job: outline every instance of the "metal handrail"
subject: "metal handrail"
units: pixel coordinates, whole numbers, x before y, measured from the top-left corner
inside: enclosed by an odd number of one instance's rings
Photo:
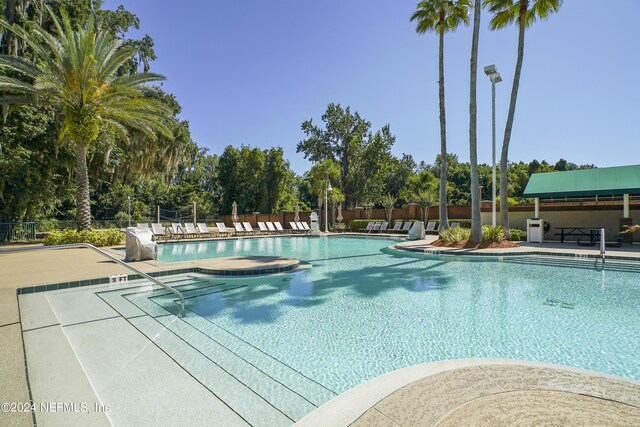
[[[16,252],[23,252],[41,250],[52,250],[70,248],[88,248],[102,255],[147,279],[156,284],[168,290],[177,296],[180,300],[181,310],[178,317],[184,317],[186,312],[185,307],[185,300],[184,296],[181,292],[166,284],[161,282],[149,275],[106,252],[88,243],[73,243],[68,244],[45,246],[16,248],[0,250],[0,254]]]

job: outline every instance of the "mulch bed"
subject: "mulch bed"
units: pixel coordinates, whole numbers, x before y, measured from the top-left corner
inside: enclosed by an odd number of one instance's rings
[[[472,249],[502,248],[514,248],[520,246],[514,242],[508,240],[504,240],[500,242],[494,241],[484,241],[478,244],[474,244],[468,240],[463,240],[457,243],[451,242],[446,242],[439,239],[430,244],[432,245],[440,247]]]

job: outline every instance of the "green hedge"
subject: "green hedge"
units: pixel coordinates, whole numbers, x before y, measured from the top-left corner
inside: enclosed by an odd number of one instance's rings
[[[88,243],[95,246],[112,246],[120,244],[123,240],[123,236],[118,229],[100,230],[87,230],[79,231],[71,229],[60,231],[55,231],[48,233],[44,240],[44,246],[75,243]]]

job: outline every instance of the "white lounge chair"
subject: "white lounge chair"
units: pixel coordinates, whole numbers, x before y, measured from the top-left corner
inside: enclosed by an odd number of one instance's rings
[[[277,232],[277,231],[273,223],[271,222],[266,222],[266,226],[269,232]]]
[[[146,230],[150,230],[149,225],[148,223],[137,223],[137,228],[145,229]]]
[[[153,223],[152,225],[151,223],[152,231],[153,235],[156,237],[166,237],[165,228],[159,223]]]
[[[296,222],[291,221],[293,222],[289,222],[291,229],[294,232],[299,232],[301,231],[298,227],[296,223]]]
[[[285,233],[286,231],[283,227],[281,223],[279,222],[274,222],[274,225],[277,231],[281,233]]]
[[[269,230],[264,222],[257,222],[257,224],[261,233],[269,233]]]
[[[303,222],[296,222],[297,227],[299,231],[299,232],[304,233],[307,231],[304,227],[302,223]]]
[[[200,235],[199,231],[198,231],[193,223],[185,223],[185,230],[188,237],[196,237]]]
[[[242,224],[244,227],[245,231],[249,234],[255,234],[255,231],[250,223],[251,222],[242,222]]]
[[[452,222],[450,226],[452,228],[460,227],[460,223],[458,222]]]
[[[216,222],[216,226],[219,234],[228,235],[232,233],[232,230],[228,229],[224,223],[225,222]]]
[[[407,232],[408,233],[411,228],[413,224],[412,220],[404,223],[402,229],[399,231],[403,232]]]
[[[247,234],[247,232],[243,227],[241,223],[236,222],[234,223],[233,223],[236,234]]]
[[[185,230],[182,224],[180,223],[172,223],[170,229],[172,237],[175,236],[181,235],[185,238]]]
[[[207,223],[197,223],[197,228],[201,236],[202,235],[206,235],[210,236],[212,235],[209,229],[206,224]]]
[[[428,221],[425,231],[428,234],[438,234],[438,233],[435,227],[436,225],[436,221]]]
[[[303,229],[308,231],[310,230],[310,226],[305,222],[302,222],[298,224],[302,224],[303,228]]]

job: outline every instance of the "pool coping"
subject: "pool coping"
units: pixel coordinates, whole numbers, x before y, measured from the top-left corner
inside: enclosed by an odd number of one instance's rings
[[[563,374],[586,377],[585,384],[577,386],[570,392],[575,395],[591,396],[620,402],[620,399],[614,399],[609,396],[595,396],[594,390],[601,390],[603,394],[611,392],[596,381],[604,381],[609,385],[621,383],[640,390],[640,382],[625,378],[568,366],[510,359],[486,359],[465,359],[447,360],[409,366],[377,377],[344,392],[301,419],[296,425],[301,427],[348,426],[353,424],[370,411],[379,411],[376,406],[389,399],[406,401],[406,388],[421,381],[440,374],[444,376],[444,381],[450,380],[452,386],[455,381],[455,375],[465,371],[487,367],[498,368],[502,366],[519,367],[557,371],[558,375]],[[448,396],[435,395],[425,402],[425,395],[413,396],[416,400],[411,404],[416,407],[437,407],[447,403]],[[508,380],[507,388],[512,391],[537,390],[534,375],[534,386],[526,387],[513,379]],[[624,403],[640,410],[640,400],[636,397],[637,402],[629,402],[631,395]],[[555,389],[560,390],[561,380],[556,384],[546,385],[545,390]],[[469,401],[462,400],[454,410],[463,406]],[[384,417],[389,418],[386,414],[382,413]],[[439,420],[445,420],[446,416]],[[404,389],[405,393],[400,392]]]

